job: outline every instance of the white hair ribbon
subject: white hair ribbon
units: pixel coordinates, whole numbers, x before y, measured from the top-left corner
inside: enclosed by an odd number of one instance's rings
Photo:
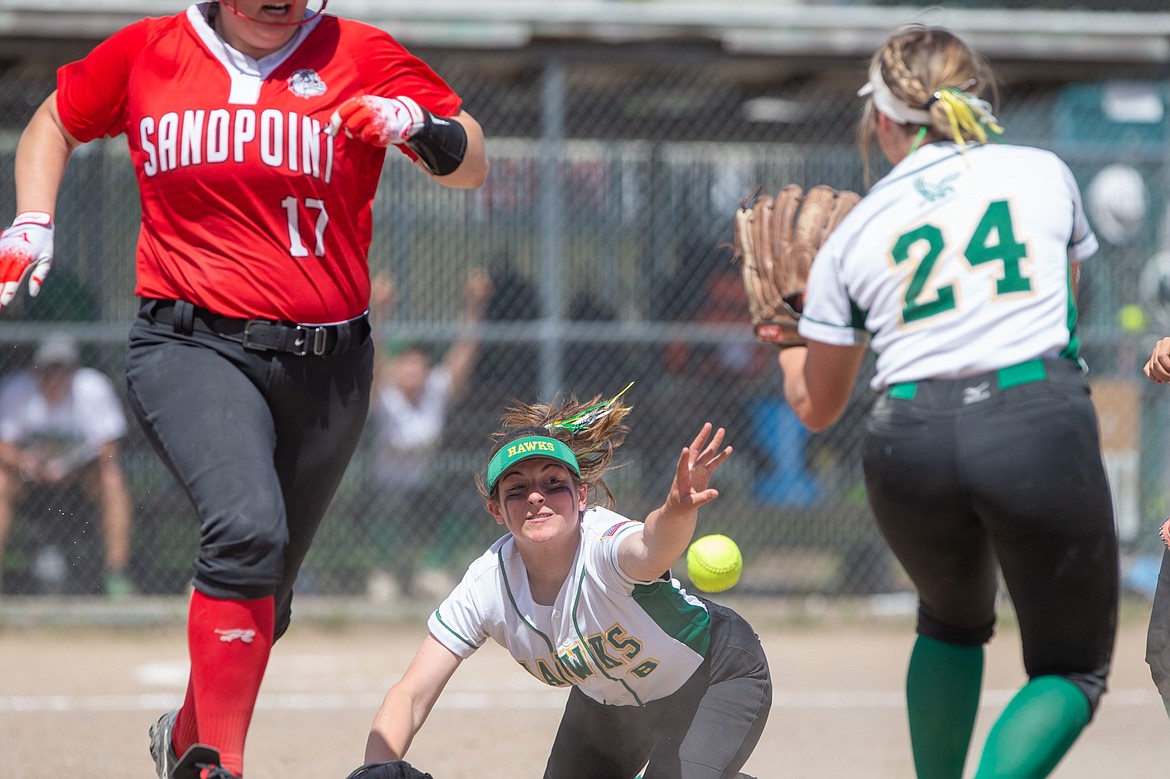
[[[899,100],[890,90],[882,78],[879,65],[874,67],[869,74],[869,81],[858,90],[857,95],[862,97],[871,95],[876,109],[897,123],[902,125],[911,124],[930,126],[932,122],[930,112],[926,110],[913,108]]]

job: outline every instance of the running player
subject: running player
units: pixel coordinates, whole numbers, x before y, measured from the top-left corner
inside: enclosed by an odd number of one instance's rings
[[[382,30],[306,9],[307,0],[198,2],[175,16],[144,19],[117,32],[83,59],[60,68],[56,91],[43,103],[20,138],[15,165],[18,217],[0,239],[0,307],[10,301],[25,275],[35,295],[52,260],[53,210],[71,152],[84,142],[125,133],[142,203],[136,290],[142,306],[130,334],[126,368],[130,403],[150,440],[192,500],[202,526],[187,627],[191,670],[185,701],[152,727],[151,749],[160,779],[173,779],[177,755],[190,754],[183,771],[218,779],[242,776],[246,735],[272,643],[289,627],[293,582],[362,432],[369,401],[373,356],[367,317],[372,203],[388,146],[395,146],[442,186],[472,189],[484,183],[487,167],[480,127],[444,81]]]
[[[842,414],[869,342],[877,356],[872,388],[879,393],[861,446],[867,493],[879,527],[919,592],[918,638],[910,659],[906,693],[914,758],[919,778],[960,779],[979,703],[984,650],[996,623],[997,561],[1020,624],[1024,664],[1029,678],[990,730],[975,777],[1047,777],[1088,723],[1106,686],[1115,634],[1118,597],[1118,555],[1110,493],[1099,448],[1097,421],[1077,351],[1075,290],[1079,265],[1098,248],[1067,165],[1046,150],[984,143],[1001,132],[989,104],[978,96],[990,87],[991,74],[976,52],[946,29],[911,26],[893,33],[873,56],[864,95],[863,150],[874,140],[893,167],[834,231],[813,264],[799,330],[809,344],[779,352],[786,400],[806,426],[820,431]]]
[[[571,689],[544,776],[557,779],[631,779],[649,759],[645,777],[736,777],[758,741],[770,711],[771,683],[765,655],[753,628],[733,610],[685,592],[668,570],[690,543],[700,507],[719,496],[708,484],[711,476],[731,455],[731,447],[721,448],[725,432],[706,423],[690,445],[682,450],[666,500],[641,523],[615,513],[603,476],[626,431],[623,421],[629,409],[617,399],[601,405],[515,406],[505,417],[480,487],[489,514],[509,532],[470,566],[461,583],[429,618],[429,633],[403,676],[387,693],[372,726],[365,754],[366,762],[401,760],[457,666],[490,638],[505,647],[525,670],[545,685]],[[602,505],[586,506],[592,496]]]

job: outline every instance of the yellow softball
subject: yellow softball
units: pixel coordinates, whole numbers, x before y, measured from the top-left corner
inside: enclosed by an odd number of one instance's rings
[[[1120,308],[1118,314],[1118,320],[1122,329],[1131,333],[1135,333],[1144,331],[1146,327],[1146,319],[1144,309],[1140,306],[1136,304],[1127,304]]]
[[[721,592],[729,589],[736,585],[741,576],[743,563],[741,552],[735,541],[723,534],[711,534],[695,540],[689,547],[686,557],[688,575],[697,589],[706,592]]]

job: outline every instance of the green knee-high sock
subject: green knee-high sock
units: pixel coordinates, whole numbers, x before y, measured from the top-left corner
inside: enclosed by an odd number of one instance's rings
[[[907,674],[906,691],[912,749],[918,779],[960,779],[970,742],[979,703],[984,659],[983,647],[959,646],[920,636],[913,649]]]
[[[1088,723],[1091,715],[1088,699],[1076,685],[1064,678],[1056,676],[1041,676],[1033,679],[1016,694],[991,729],[975,779],[1041,779],[1049,775]]]

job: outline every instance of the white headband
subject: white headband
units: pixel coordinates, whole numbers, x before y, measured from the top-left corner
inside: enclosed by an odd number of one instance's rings
[[[871,95],[876,109],[900,125],[911,124],[930,126],[932,122],[929,110],[912,108],[895,97],[881,77],[880,66],[874,66],[869,75],[869,80],[857,92],[858,97]]]

